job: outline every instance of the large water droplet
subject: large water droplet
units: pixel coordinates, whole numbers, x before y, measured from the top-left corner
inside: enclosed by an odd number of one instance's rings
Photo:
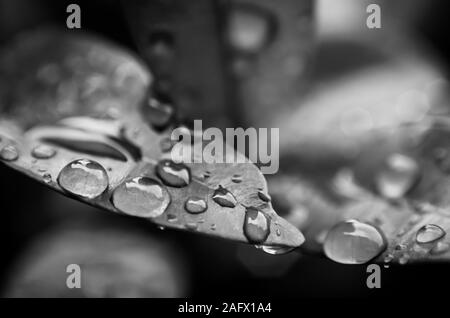
[[[205,212],[207,209],[207,203],[204,199],[197,197],[190,197],[185,203],[185,207],[186,211],[192,214],[197,214]]]
[[[169,193],[159,182],[151,178],[145,177],[136,177],[131,180],[124,182],[115,189],[112,198],[112,203],[117,209],[129,215],[152,218],[160,216],[167,208],[171,200]]]
[[[53,148],[47,145],[39,145],[32,149],[32,156],[38,159],[47,159],[51,158],[56,155],[56,150]]]
[[[70,193],[83,198],[92,199],[100,195],[107,189],[109,182],[107,174],[104,168],[97,162],[86,159],[78,159],[65,166],[61,171],[58,177],[58,183],[64,190]]]
[[[420,228],[416,234],[416,242],[419,243],[424,244],[434,242],[441,239],[442,238],[446,235],[446,232],[440,227],[431,223]]]
[[[328,233],[324,243],[324,251],[328,258],[336,262],[344,264],[362,264],[369,261],[381,253],[386,247],[385,241],[383,235],[373,226],[354,220],[348,220],[340,223],[333,227]]]
[[[236,198],[235,198],[231,192],[219,185],[219,186],[214,192],[212,197],[215,202],[220,205],[224,207],[234,208],[236,206],[237,202]]]
[[[6,145],[8,146],[3,147],[0,152],[0,158],[6,161],[13,161],[18,159],[19,155],[17,148],[11,145]]]
[[[260,249],[266,253],[272,255],[279,255],[286,254],[294,250],[296,248],[294,247],[275,246],[261,245],[256,245],[256,248]]]
[[[445,242],[439,242],[431,249],[430,253],[434,255],[437,255],[445,253],[450,250],[450,244],[449,244]]]
[[[408,192],[417,181],[420,173],[419,166],[415,160],[407,156],[400,154],[393,154],[387,160],[384,168],[379,173],[376,178],[376,184],[378,192],[385,197],[391,199],[396,199],[400,198]]]
[[[270,233],[270,219],[263,213],[254,207],[250,207],[246,209],[244,221],[244,225],[243,230],[244,230],[244,234],[249,242],[256,244],[261,244],[265,242]]]
[[[162,160],[157,163],[156,169],[156,174],[160,177],[164,184],[174,187],[183,187],[189,184],[191,179],[191,175],[190,171],[188,167],[181,163],[177,164],[170,160]]]

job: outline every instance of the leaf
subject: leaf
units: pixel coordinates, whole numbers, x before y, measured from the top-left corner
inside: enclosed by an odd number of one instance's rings
[[[381,137],[366,145],[362,155],[353,167],[341,169],[332,180],[327,180],[331,186],[327,189],[313,184],[306,178],[277,176],[274,180],[269,180],[275,207],[280,200],[288,203],[287,212],[281,215],[300,229],[305,234],[306,242],[302,248],[315,252],[321,252],[327,232],[340,222],[354,219],[373,226],[380,230],[386,240],[386,249],[375,259],[380,262],[397,262],[403,264],[410,262],[437,261],[448,261],[450,256],[450,237],[445,234],[450,232],[450,212],[448,203],[449,191],[447,169],[450,157],[445,156],[450,149],[449,126],[441,119],[428,118],[422,125],[411,125],[400,127],[392,131],[389,138]],[[387,198],[380,189],[380,177],[386,170],[386,162],[393,156],[401,154],[418,162],[419,173],[416,181],[409,183],[404,194],[394,198]],[[417,240],[417,236],[424,228],[436,225],[442,230],[443,237],[426,243]],[[391,182],[400,181],[393,178]],[[300,219],[300,224],[294,222]],[[405,176],[399,175],[397,179]]]
[[[163,227],[179,229],[245,242],[249,241],[243,230],[246,208],[258,208],[268,221],[269,236],[256,243],[274,246],[298,247],[305,240],[299,231],[275,213],[270,202],[261,199],[259,192],[267,193],[266,183],[260,171],[252,163],[226,164],[197,163],[168,167],[171,175],[164,177],[164,163],[171,164],[170,157],[170,128],[160,132],[152,128],[155,119],[166,119],[159,112],[146,103],[153,80],[151,75],[141,63],[131,55],[95,37],[68,34],[50,29],[44,29],[19,37],[0,59],[1,88],[0,156],[5,164],[65,194],[92,205],[98,206],[110,211],[140,216]],[[235,207],[220,205],[212,197],[215,191],[224,187],[237,199]],[[192,197],[205,200],[208,208],[205,213],[186,213],[186,201]],[[232,181],[233,175],[239,175],[243,182],[237,183]],[[225,155],[236,155],[232,149],[226,148]],[[173,176],[173,171],[181,167],[180,175]],[[179,184],[180,180],[188,184]]]

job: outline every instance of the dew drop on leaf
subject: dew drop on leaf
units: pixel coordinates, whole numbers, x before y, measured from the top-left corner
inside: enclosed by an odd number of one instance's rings
[[[198,226],[199,225],[195,222],[187,222],[185,225],[185,227],[186,229],[194,231],[197,230]]]
[[[330,230],[327,235],[324,244],[324,252],[328,258],[336,262],[344,264],[362,264],[369,261],[381,253],[387,247],[383,235],[376,228],[371,225],[354,220],[347,220],[339,223]]]
[[[19,155],[17,148],[11,145],[6,145],[8,146],[3,147],[0,152],[0,158],[6,161],[14,161],[18,159]]]
[[[249,242],[256,244],[261,244],[265,242],[270,233],[270,221],[264,213],[253,207],[247,207],[245,213],[244,224],[243,231],[244,229],[244,234]]]
[[[34,148],[33,147],[32,153],[31,153],[34,158],[41,159],[47,159],[51,158],[56,155],[56,150],[53,148],[47,145],[39,145]]]
[[[107,188],[109,184],[109,180],[105,169],[97,162],[87,159],[78,159],[73,161],[64,167],[59,174],[58,178],[58,182],[62,189],[72,194],[83,198],[92,199],[102,194]]]
[[[46,173],[44,174],[43,174],[42,178],[45,183],[50,183],[52,180],[52,178],[51,174],[47,173]]]
[[[162,102],[158,100],[153,97],[147,98],[147,100],[143,108],[143,113],[146,119],[151,126],[159,130],[165,129],[171,122],[174,114],[174,109],[170,104]]]
[[[416,236],[416,242],[422,244],[431,243],[441,239],[446,235],[446,232],[440,227],[436,225],[432,224],[429,224],[422,227],[417,231]]]
[[[419,166],[415,160],[405,155],[396,153],[390,156],[387,160],[384,167],[382,169],[377,175],[375,180],[378,192],[385,197],[389,199],[397,199],[402,197],[409,191],[419,178],[420,171]]]
[[[237,202],[236,198],[235,198],[231,192],[219,185],[219,186],[214,192],[212,197],[215,202],[221,206],[226,207],[233,208],[236,206]]]
[[[169,193],[159,182],[151,178],[140,176],[142,177],[136,177],[119,185],[114,191],[112,197],[112,203],[120,211],[129,215],[152,218],[157,217],[164,213],[168,206],[171,200]]]
[[[445,253],[450,250],[450,246],[448,243],[444,242],[437,242],[437,244],[431,249],[430,253],[434,255],[439,255]]]
[[[156,169],[156,173],[161,180],[166,185],[173,187],[183,187],[187,186],[190,182],[191,178],[191,173],[188,167],[181,163],[176,163],[170,160],[162,160],[157,163]]]
[[[169,213],[166,217],[168,222],[173,223],[177,222],[178,220],[177,216],[173,214]]]
[[[199,197],[191,197],[186,200],[185,205],[185,210],[189,213],[193,214],[197,214],[205,212],[207,209],[207,202],[203,199]]]
[[[294,247],[289,247],[277,246],[259,245],[255,245],[256,248],[260,249],[266,253],[272,255],[281,255],[286,254],[294,250],[296,248]]]
[[[270,202],[271,200],[270,196],[261,191],[258,192],[258,196],[262,201],[266,202]]]
[[[242,176],[238,175],[233,175],[231,179],[232,182],[235,183],[241,183],[242,181]]]

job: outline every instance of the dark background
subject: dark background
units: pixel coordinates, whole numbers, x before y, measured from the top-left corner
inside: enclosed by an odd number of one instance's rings
[[[411,295],[424,297],[439,296],[450,277],[447,264],[392,266],[382,269],[382,289],[370,291],[366,286],[366,266],[349,266],[337,264],[322,257],[305,255],[298,253],[273,258],[251,248],[232,243],[180,232],[158,230],[154,226],[125,217],[109,214],[81,205],[50,191],[43,186],[19,173],[0,165],[1,212],[0,251],[1,255],[0,270],[0,287],[4,288],[11,277],[17,260],[35,240],[45,233],[66,223],[75,222],[101,224],[105,226],[119,227],[125,224],[136,231],[143,230],[149,233],[153,239],[168,243],[183,261],[188,288],[182,294],[191,296],[238,295],[257,295],[291,297],[382,297],[387,296],[394,301],[400,297]],[[65,26],[66,6],[73,1],[52,1],[0,0],[0,43],[4,44],[17,32],[46,23],[55,23]],[[135,50],[135,46],[125,20],[121,4],[117,1],[90,1],[76,1],[82,7],[82,27],[84,31],[94,31],[119,44]],[[450,50],[448,35],[450,8],[446,0],[433,0],[413,25],[414,32],[430,46],[449,66]],[[280,270],[280,277],[261,277],[254,274],[263,272],[265,276],[272,276]],[[398,19],[402,19],[400,9]]]

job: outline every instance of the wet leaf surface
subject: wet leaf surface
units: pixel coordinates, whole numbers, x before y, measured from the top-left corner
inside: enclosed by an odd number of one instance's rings
[[[94,37],[82,35],[70,35],[50,29],[44,29],[18,37],[15,43],[8,47],[0,59],[1,158],[4,163],[60,192],[92,205],[98,206],[110,211],[143,217],[163,227],[180,229],[248,243],[243,226],[247,208],[258,209],[270,222],[264,245],[296,247],[303,243],[303,236],[297,229],[276,214],[270,202],[261,199],[259,192],[267,193],[266,183],[260,171],[252,163],[226,164],[192,163],[182,167],[171,165],[160,166],[163,159],[170,161],[170,153],[166,145],[171,129],[157,133],[146,116],[142,115],[153,79],[141,62],[130,54]],[[232,194],[236,201],[234,208],[218,203],[213,197],[218,188],[224,188]],[[185,202],[192,197],[204,199],[207,209],[201,213],[188,213]],[[236,155],[228,147],[224,155]],[[233,181],[238,174],[242,182]]]

